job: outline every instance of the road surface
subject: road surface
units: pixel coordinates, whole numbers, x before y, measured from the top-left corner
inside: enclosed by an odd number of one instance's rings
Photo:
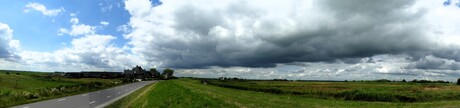
[[[127,95],[128,95],[136,90],[156,81],[141,81],[143,82],[138,82],[119,86],[110,88],[103,90],[87,93],[71,96],[54,99],[28,104],[12,107],[15,108],[95,108],[93,107],[100,108],[106,106],[118,100]]]

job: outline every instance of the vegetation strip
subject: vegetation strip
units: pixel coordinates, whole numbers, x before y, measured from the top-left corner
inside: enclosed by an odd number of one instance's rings
[[[331,99],[363,101],[399,102],[422,102],[446,100],[460,100],[460,87],[450,83],[419,83],[397,82],[308,82],[286,81],[256,81],[234,80],[206,80],[205,82],[208,84],[222,87],[263,92],[278,94],[286,94],[303,96],[327,99]]]
[[[215,99],[195,92],[185,87],[181,84],[174,80],[165,81],[159,82],[153,87],[145,87],[138,91],[118,101],[113,104],[107,107],[114,108],[143,107],[147,108],[158,107],[178,107],[182,108],[187,107],[187,108],[206,107],[227,107],[234,106],[226,103],[222,100]],[[140,95],[144,92],[148,94]]]
[[[125,108],[129,106],[123,105],[138,97],[129,107],[151,108],[164,107],[180,107],[192,108],[215,107],[231,107],[264,108],[295,107],[355,107],[360,108],[364,107],[366,108],[371,107],[382,108],[395,107],[414,108],[437,107],[460,107],[460,101],[445,101],[425,102],[405,103],[383,102],[348,101],[347,100],[327,99],[312,98],[304,96],[285,94],[277,94],[235,89],[219,87],[201,83],[200,80],[186,79],[181,79],[177,80],[171,80],[160,82],[148,90],[146,95],[142,95],[140,90],[109,106],[112,108]],[[141,89],[147,90],[148,86]]]

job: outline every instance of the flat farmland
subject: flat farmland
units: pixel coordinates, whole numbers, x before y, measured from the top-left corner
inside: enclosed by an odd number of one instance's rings
[[[456,107],[460,107],[460,100],[453,99],[451,100],[425,100],[418,102],[393,102],[371,101],[367,101],[349,100],[344,98],[327,95],[318,95],[325,92],[312,92],[315,91],[321,91],[328,90],[331,94],[364,89],[371,87],[369,93],[377,93],[394,92],[405,87],[409,87],[410,89],[425,88],[428,89],[416,91],[423,94],[436,93],[442,94],[447,92],[455,94],[458,87],[452,84],[437,84],[440,89],[427,88],[431,85],[420,84],[400,83],[388,83],[383,84],[379,83],[361,82],[301,82],[279,81],[237,81],[217,82],[221,84],[231,84],[235,86],[239,86],[269,89],[277,88],[281,92],[271,92],[258,89],[247,89],[218,86],[213,84],[216,80],[208,81],[207,85],[196,79],[180,79],[174,80],[161,81],[155,84],[149,85],[118,101],[107,108],[129,108],[134,107],[138,108],[175,107],[200,108],[207,107],[219,107],[266,108],[281,108],[302,107],[327,108],[331,107],[335,108],[340,107],[352,108],[361,107],[367,108],[370,107],[383,108],[402,107],[406,108]],[[302,93],[319,93],[317,94],[302,94],[292,93],[293,90]],[[422,92],[429,91],[426,93]]]
[[[224,87],[245,90],[257,91],[278,94],[287,94],[310,97],[329,99],[364,101],[396,102],[426,102],[430,101],[453,100],[460,100],[460,86],[450,83],[422,83],[400,82],[316,82],[294,81],[255,81],[233,80],[208,80],[208,84]]]

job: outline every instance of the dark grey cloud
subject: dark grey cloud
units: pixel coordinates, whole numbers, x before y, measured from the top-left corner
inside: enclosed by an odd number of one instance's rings
[[[454,60],[442,58],[440,58],[432,56],[425,56],[425,57],[418,60],[407,66],[407,68],[423,69],[440,70],[460,70],[460,62],[458,62]]]
[[[135,52],[143,55],[147,58],[161,61],[163,66],[179,68],[207,68],[211,66],[230,67],[234,66],[251,67],[274,67],[280,63],[309,62],[340,62],[352,64],[365,62],[369,63],[376,62],[370,58],[363,62],[363,58],[371,57],[375,55],[388,54],[396,55],[405,54],[413,58],[419,58],[429,55],[445,58],[454,58],[459,57],[448,53],[436,53],[433,49],[441,48],[426,35],[427,29],[421,18],[428,10],[412,8],[416,1],[391,0],[387,1],[373,0],[355,0],[349,1],[321,0],[312,2],[313,5],[302,3],[280,4],[278,8],[260,6],[252,4],[248,1],[233,1],[227,4],[223,3],[218,6],[201,7],[191,3],[185,3],[181,5],[165,3],[152,9],[149,17],[139,17],[133,16],[132,22],[145,20],[149,18],[150,22],[132,24],[134,30],[129,35]],[[160,30],[140,28],[146,26],[153,28],[163,28]],[[138,38],[152,37],[152,40],[142,40]],[[157,9],[172,9],[170,10],[155,10]],[[163,17],[171,17],[169,19]]]

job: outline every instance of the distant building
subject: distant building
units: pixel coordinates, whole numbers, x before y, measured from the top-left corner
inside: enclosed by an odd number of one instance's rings
[[[150,78],[154,76],[153,75],[151,72],[147,71],[140,66],[135,66],[137,67],[132,68],[132,70],[126,69],[128,70],[124,70],[124,76],[127,78],[142,79]]]
[[[69,72],[65,73],[65,76],[69,78],[119,78],[123,76],[123,73],[121,72],[105,72],[89,71],[84,71],[82,72]]]
[[[123,76],[123,73],[121,72],[105,72],[89,71],[84,71],[86,72],[81,72],[83,75],[83,77],[90,78],[118,78]]]
[[[66,74],[65,72],[65,77],[70,78],[82,78],[83,76],[81,72],[67,72]]]
[[[65,72],[60,72],[56,71],[55,70],[54,75],[63,76],[65,75]]]

